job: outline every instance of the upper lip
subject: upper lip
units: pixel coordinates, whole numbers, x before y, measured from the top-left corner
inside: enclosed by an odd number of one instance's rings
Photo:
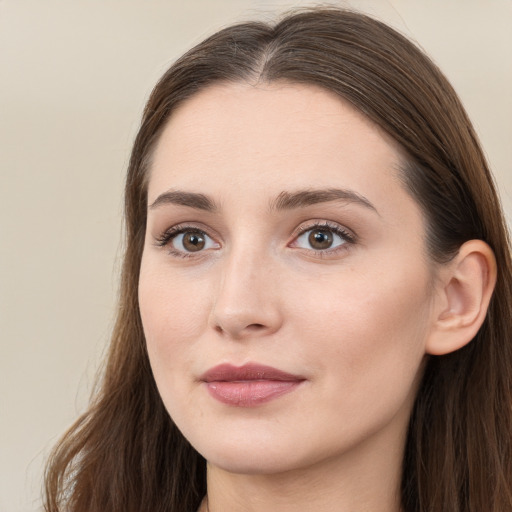
[[[249,363],[242,366],[236,366],[226,363],[213,367],[205,372],[199,379],[205,382],[222,382],[261,380],[288,381],[300,381],[305,380],[303,377],[291,374],[269,366],[255,363]]]

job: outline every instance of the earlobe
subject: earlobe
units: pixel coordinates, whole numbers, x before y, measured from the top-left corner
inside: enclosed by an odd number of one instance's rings
[[[426,343],[426,353],[433,355],[443,355],[458,350],[467,344],[475,337],[485,318],[490,300],[495,286],[497,273],[496,262],[492,249],[484,242],[480,240],[471,240],[462,245],[456,257],[441,271],[439,289],[436,293],[433,315],[432,329]]]

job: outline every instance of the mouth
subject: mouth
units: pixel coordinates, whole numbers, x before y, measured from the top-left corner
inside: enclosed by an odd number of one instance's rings
[[[204,382],[211,396],[220,402],[228,405],[240,407],[253,407],[268,402],[293,391],[307,379],[267,366],[253,363],[249,363],[239,367],[228,364],[223,364],[213,367],[201,376],[200,380]]]

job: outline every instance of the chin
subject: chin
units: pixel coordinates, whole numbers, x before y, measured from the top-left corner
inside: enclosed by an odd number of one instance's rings
[[[296,443],[268,436],[256,435],[254,431],[252,436],[241,436],[239,432],[233,436],[225,435],[220,438],[202,436],[198,442],[190,438],[191,445],[207,460],[208,464],[228,472],[238,474],[271,474],[280,473],[296,469],[306,464],[307,455],[297,451]]]
[[[209,457],[206,458],[208,464],[216,467],[230,473],[250,475],[265,475],[282,473],[296,469],[302,466],[297,460],[290,460],[284,456],[278,456],[269,454],[264,450],[260,450],[258,454],[253,450],[248,453],[242,453],[236,450],[231,450],[231,453],[214,453]]]

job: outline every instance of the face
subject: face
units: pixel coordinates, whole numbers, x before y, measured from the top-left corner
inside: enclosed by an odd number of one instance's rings
[[[141,266],[139,301],[148,351],[157,386],[167,410],[187,439],[211,464],[234,472],[267,473],[303,468],[329,460],[342,461],[352,455],[385,446],[400,452],[424,357],[430,324],[432,269],[426,256],[424,227],[420,209],[398,180],[401,153],[393,142],[361,114],[332,94],[314,87],[288,84],[257,86],[232,84],[211,86],[190,99],[173,114],[158,143],[149,176],[147,234]]]

